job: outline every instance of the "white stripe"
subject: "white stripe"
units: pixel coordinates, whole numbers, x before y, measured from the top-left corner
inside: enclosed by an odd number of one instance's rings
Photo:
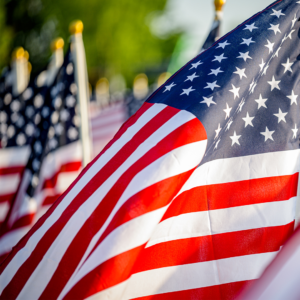
[[[118,123],[120,124],[113,124],[104,128],[94,128],[92,132],[92,139],[94,140],[98,140],[103,137],[108,137],[106,136],[110,135],[113,137],[120,127],[121,127],[122,123]]]
[[[129,185],[113,210],[113,211],[93,240],[92,244],[94,245],[96,241],[101,235],[119,208],[128,198],[142,189],[155,183],[160,180],[182,173],[197,166],[202,156],[196,156],[192,153],[204,153],[206,145],[206,141],[202,141],[195,143],[186,145],[176,149],[159,159],[136,175]],[[116,183],[115,176],[111,176],[106,183],[101,186],[74,214],[68,223],[60,233],[58,237],[52,244],[44,258],[45,262],[49,260],[59,262],[67,248],[81,227],[112,186],[109,182]],[[54,269],[50,270],[50,267],[45,268],[43,262],[38,266],[27,283],[23,290],[25,290],[28,283],[28,290],[31,290],[30,282],[35,282],[39,276],[43,281],[47,283],[45,278],[50,280],[53,271],[55,271],[55,263],[52,262],[51,267]],[[179,117],[174,117],[174,125],[180,126],[180,121]],[[137,160],[141,153],[137,153],[130,156],[133,160]],[[124,169],[119,172],[115,172],[118,177],[124,173]],[[170,130],[170,126],[166,126],[164,131]],[[195,118],[190,113],[188,118]],[[127,167],[125,161],[125,171],[131,164]],[[90,249],[91,244],[86,254],[87,256]],[[44,287],[40,282],[39,287]],[[146,142],[149,150],[149,142]],[[38,293],[38,289],[34,290]],[[146,148],[141,146],[141,149]],[[170,164],[170,158],[172,162]],[[59,245],[59,251],[57,251]]]
[[[10,206],[8,202],[7,201],[5,202],[0,203],[0,222],[3,222],[5,219],[8,212]]]
[[[266,253],[243,256],[191,264],[155,269],[134,274],[129,280],[125,291],[123,295],[122,300],[158,294],[199,288],[247,280],[252,280],[258,278],[264,269],[274,257],[277,252]],[[101,296],[97,299],[103,299]]]
[[[167,241],[218,234],[267,227],[286,225],[294,220],[295,212],[296,197],[289,199],[289,200],[241,206],[222,209],[205,211],[189,213],[170,218],[163,221],[157,225],[147,245],[147,247]],[[198,201],[202,201],[200,198]]]
[[[21,178],[20,174],[14,174],[10,175],[6,175],[0,176],[0,196],[10,194],[16,193]]]
[[[12,249],[27,232],[28,232],[31,227],[32,226],[25,226],[27,227],[23,227],[10,231],[1,237],[0,242],[0,255],[10,252]]]
[[[195,170],[192,175],[182,188],[178,195],[184,191],[189,190],[195,187],[216,184],[246,180],[267,177],[290,175],[299,172],[300,162],[300,151],[299,149],[293,150],[260,154],[233,158],[220,159],[206,163]]]
[[[123,293],[126,287],[128,280],[127,280],[123,282],[105,290],[95,294],[87,298],[84,299],[87,300],[98,300],[102,299],[105,300],[112,299],[110,300],[117,299],[121,299]]]
[[[119,110],[121,111],[115,111],[113,114],[105,116],[104,114],[102,117],[101,113],[99,116],[92,118],[91,121],[92,128],[103,127],[107,126],[108,123],[109,125],[117,123],[118,124],[123,123],[125,119],[125,111],[123,110]]]
[[[65,196],[64,201],[61,202],[43,224],[28,240],[25,246],[20,250],[16,254],[5,269],[0,276],[0,295],[3,290],[11,280],[20,267],[28,258],[30,254],[36,246],[39,241],[45,234],[48,230],[59,218],[64,211],[81,190],[102,168],[106,163],[112,159],[115,155],[138,131],[156,115],[166,107],[164,104],[156,104],[152,106],[130,127],[126,131],[110,148],[110,150],[105,152],[90,168],[80,179],[70,192]]]
[[[27,162],[29,155],[30,151],[30,147],[28,146],[23,146],[21,147],[17,147],[5,148],[0,150],[0,168],[5,168],[13,166],[25,166]]]
[[[82,148],[79,140],[68,145],[61,147],[55,151],[47,155],[43,161],[40,173],[40,177],[44,179],[48,179],[51,178],[60,170],[61,166],[67,163],[77,162],[82,160]]]

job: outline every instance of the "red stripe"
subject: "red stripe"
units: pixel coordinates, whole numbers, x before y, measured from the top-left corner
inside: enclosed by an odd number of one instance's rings
[[[242,281],[223,284],[201,288],[180,291],[160,294],[141,297],[135,298],[131,300],[181,300],[185,299],[194,300],[198,299],[205,300],[230,300],[235,299],[237,294],[243,287],[249,283],[254,281]]]
[[[71,299],[69,300],[78,299],[84,299],[98,292],[106,289],[123,281],[119,279],[122,278],[128,279],[130,275],[135,262],[132,258],[138,256],[143,249],[145,244],[125,252],[106,261],[84,277],[80,282],[80,284],[76,284],[68,293],[63,299]],[[53,294],[53,296],[51,295],[49,299],[55,299],[57,294]],[[41,299],[46,299],[43,294]],[[95,276],[95,273],[99,275]]]
[[[74,172],[78,171],[80,170],[82,166],[82,162],[80,161],[74,161],[70,162],[62,164],[58,170],[56,170],[56,172],[51,178],[45,179],[44,183],[43,184],[43,189],[52,188],[53,188],[56,186],[58,177],[61,173]]]
[[[170,241],[161,243],[144,249],[135,265],[133,272],[134,273],[160,268],[215,260],[239,256],[278,251],[289,236],[293,233],[294,227],[294,221],[286,225],[254,229],[197,237]]]
[[[64,278],[60,278],[60,282],[67,281],[72,274],[79,262],[93,237],[101,228],[122,194],[134,176],[147,166],[160,157],[176,148],[186,144],[195,142],[206,138],[206,134],[202,124],[195,118],[176,129],[154,147],[143,157],[130,167],[120,178],[106,195],[87,221],[81,228],[69,247],[60,263],[60,267],[56,270],[56,274],[53,278],[57,279],[57,276],[61,277],[62,270],[64,270],[63,274]],[[114,229],[125,222],[142,214],[163,206],[171,201],[191,174],[193,170],[166,180],[161,184],[155,184],[147,189],[132,197],[121,209],[116,215],[111,226],[107,229],[94,247],[94,250],[102,240]],[[50,283],[49,290],[52,290],[54,285],[58,293],[61,292],[57,289],[56,280]],[[152,207],[143,206],[146,203],[150,203],[153,199],[152,197],[157,198]],[[140,195],[145,197],[146,193],[150,195],[144,199],[145,203],[141,200]],[[134,207],[134,211],[131,211],[129,218],[127,209]],[[161,189],[165,183],[165,190]],[[66,269],[68,269],[69,276],[67,274]],[[150,192],[153,194],[151,198]]]
[[[179,110],[170,107],[166,107],[152,119],[118,152],[113,159],[108,162],[82,189],[63,213],[58,222],[55,223],[46,233],[41,239],[36,247],[32,252],[30,256],[24,264],[20,268],[10,283],[5,289],[3,293],[10,291],[11,294],[17,296],[32,273],[59,233],[72,216],[84,201],[90,197],[94,192],[128,157],[143,141],[160,127],[169,119],[175,115]],[[50,209],[44,216],[48,216],[54,210]],[[55,203],[56,207],[63,198],[62,197]],[[110,211],[112,204],[108,207],[106,207],[106,211]],[[96,222],[103,222],[103,218],[100,220],[96,220]],[[42,222],[44,222],[45,218],[41,218]],[[23,247],[21,243],[19,247]],[[127,129],[123,128],[124,132]]]
[[[7,175],[17,174],[21,174],[23,171],[25,167],[25,165],[21,166],[10,166],[5,168],[4,166],[4,168],[0,168],[0,176]]]
[[[294,221],[288,225],[235,232],[203,237],[185,239],[163,243],[154,247],[146,248],[138,247],[116,256],[98,266],[84,277],[70,290],[65,299],[74,299],[77,294],[78,300],[87,297],[113,286],[126,280],[133,274],[151,269],[206,261],[253,254],[278,251],[280,247],[293,231]]]
[[[12,200],[14,196],[17,191],[17,189],[15,193],[13,193],[2,195],[0,197],[0,203],[6,202],[11,203]]]
[[[196,187],[184,192],[175,198],[161,221],[178,215],[193,212],[220,209],[231,207],[286,200],[291,198],[297,196],[298,178],[300,173],[296,173],[291,175],[254,179],[242,181],[202,186]]]

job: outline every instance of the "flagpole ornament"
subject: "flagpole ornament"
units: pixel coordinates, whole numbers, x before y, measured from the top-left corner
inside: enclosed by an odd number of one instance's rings
[[[13,95],[17,95],[23,92],[27,86],[28,85],[30,72],[31,70],[28,63],[29,57],[29,53],[22,47],[18,47],[13,51],[12,56],[12,62],[13,84]]]
[[[79,105],[80,109],[80,121],[81,119],[80,134],[82,143],[83,155],[83,166],[85,166],[90,162],[91,158],[91,140],[90,135],[88,114],[89,96],[88,80],[87,71],[85,52],[82,36],[83,29],[84,27],[82,21],[76,20],[70,24],[69,29],[71,36],[71,52],[73,56],[74,65],[75,79],[77,86],[77,101]]]
[[[53,52],[59,49],[63,49],[64,45],[64,40],[62,38],[58,37],[59,38],[54,39],[51,44],[51,49]]]
[[[218,20],[222,19],[223,11],[223,7],[226,2],[226,0],[214,0],[215,10],[215,19]]]

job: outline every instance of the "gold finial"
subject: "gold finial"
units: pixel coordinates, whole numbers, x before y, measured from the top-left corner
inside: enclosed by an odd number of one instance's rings
[[[216,11],[222,11],[223,6],[226,2],[226,0],[214,0],[215,8]]]
[[[69,27],[69,30],[71,34],[75,34],[82,33],[84,27],[82,21],[78,20],[76,20],[72,22]]]
[[[20,59],[24,57],[25,57],[25,51],[23,47],[19,47],[15,49],[12,54],[12,58],[13,60]],[[27,50],[26,52],[28,53]]]
[[[64,47],[64,41],[63,39],[59,37],[59,38],[54,39],[51,44],[51,50],[54,51],[60,49]]]

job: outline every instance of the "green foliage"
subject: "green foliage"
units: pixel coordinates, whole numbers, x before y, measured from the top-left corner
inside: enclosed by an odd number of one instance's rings
[[[147,21],[151,12],[162,10],[166,1],[157,0],[147,1],[125,0],[61,0],[57,1],[49,0],[7,0],[6,5],[6,28],[13,28],[6,31],[11,34],[5,39],[11,40],[11,47],[22,46],[28,50],[30,55],[30,60],[33,66],[33,71],[36,72],[45,66],[51,53],[49,47],[51,40],[59,36],[63,37],[66,42],[69,36],[68,28],[71,21],[78,18],[84,22],[84,30],[83,34],[86,52],[89,76],[92,84],[101,76],[111,76],[118,73],[122,73],[130,85],[135,73],[155,69],[160,69],[161,65],[170,59],[177,37],[173,37],[165,41],[152,35]],[[0,47],[0,58],[8,63],[7,52],[3,57]],[[0,13],[0,29],[1,25],[1,11]]]

